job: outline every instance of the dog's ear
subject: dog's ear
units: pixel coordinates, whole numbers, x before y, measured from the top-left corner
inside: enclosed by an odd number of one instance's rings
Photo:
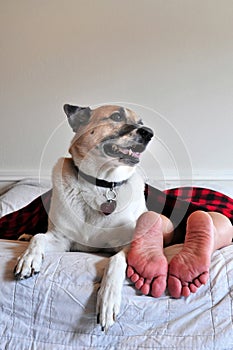
[[[65,112],[68,118],[68,121],[70,125],[74,132],[78,132],[77,131],[80,126],[80,125],[84,125],[88,123],[91,115],[91,109],[88,107],[80,107],[67,104],[65,104],[63,108],[64,108],[64,112]]]

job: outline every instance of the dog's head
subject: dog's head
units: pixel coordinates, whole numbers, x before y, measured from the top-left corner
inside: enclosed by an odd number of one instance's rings
[[[109,167],[117,167],[121,165],[127,166],[131,168],[139,162],[142,153],[153,136],[153,131],[149,128],[143,125],[142,120],[132,110],[118,106],[108,105],[99,107],[95,109],[73,106],[66,104],[64,110],[68,118],[69,123],[75,133],[76,133],[69,150],[76,165],[79,166],[81,162],[95,158],[95,162],[99,164],[107,163]]]

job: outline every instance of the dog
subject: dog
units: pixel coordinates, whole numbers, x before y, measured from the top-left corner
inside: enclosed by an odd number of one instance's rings
[[[141,119],[131,110],[120,106],[106,105],[93,109],[89,107],[81,107],[65,104],[64,111],[75,134],[69,149],[71,157],[59,159],[53,170],[52,176],[53,190],[48,222],[48,230],[45,234],[39,233],[32,238],[27,249],[19,258],[14,272],[17,279],[27,278],[39,273],[44,256],[49,251],[62,251],[105,252],[116,254],[110,256],[108,265],[105,270],[98,293],[96,309],[98,321],[105,332],[113,325],[120,310],[122,288],[127,264],[127,253],[138,217],[147,210],[144,195],[144,180],[137,168],[141,156],[153,136],[153,131],[144,125]]]

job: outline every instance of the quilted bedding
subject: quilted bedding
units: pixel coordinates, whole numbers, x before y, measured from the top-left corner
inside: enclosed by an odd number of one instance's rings
[[[0,350],[69,350],[104,349],[111,350],[119,349],[124,350],[147,349],[220,350],[233,350],[233,258],[233,245],[223,248],[213,254],[210,272],[210,278],[207,284],[201,287],[196,294],[192,294],[187,298],[173,299],[166,292],[158,299],[142,295],[137,292],[129,280],[125,280],[120,313],[114,326],[105,334],[101,331],[100,326],[96,324],[96,316],[95,309],[97,293],[108,256],[76,252],[56,253],[47,254],[42,267],[42,272],[30,279],[16,282],[13,277],[13,271],[17,258],[25,249],[28,243],[11,240],[0,239]],[[30,203],[39,193],[34,194],[32,198],[26,198],[27,191],[23,190],[19,197],[18,190],[16,196],[24,199],[23,203],[15,202],[15,194],[10,191],[0,198],[2,222],[6,216],[15,211]],[[164,249],[169,259],[183,246],[180,244]],[[228,214],[232,213],[232,201],[227,201]],[[0,234],[6,233],[3,224]],[[49,188],[45,187],[42,192],[46,192]],[[30,187],[30,196],[32,192]]]
[[[25,248],[28,243],[5,240],[0,240],[0,257],[1,261],[0,278],[0,350],[45,350],[88,349],[188,349],[192,350],[209,349],[221,350],[226,349],[233,349],[233,326],[232,315],[233,305],[232,301],[233,293],[233,245],[217,251],[212,258],[210,278],[209,282],[188,298],[174,299],[165,294],[158,299],[141,295],[136,291],[127,279],[124,284],[121,310],[115,325],[105,334],[101,331],[100,326],[96,324],[95,306],[97,292],[106,262],[109,257],[92,254],[72,252],[66,253],[49,253],[44,261],[41,273],[30,279],[19,281],[14,281],[12,273],[16,258]],[[182,246],[177,245],[165,249],[168,259]]]

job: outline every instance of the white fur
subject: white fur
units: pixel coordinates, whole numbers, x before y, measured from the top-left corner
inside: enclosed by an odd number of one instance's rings
[[[114,322],[120,308],[122,287],[125,276],[127,247],[131,240],[136,221],[141,214],[146,211],[144,196],[144,181],[134,167],[121,166],[115,169],[116,174],[109,174],[107,180],[118,174],[118,178],[128,178],[127,182],[120,186],[115,188],[117,195],[117,208],[111,215],[107,216],[99,212],[100,205],[105,201],[106,188],[96,187],[80,177],[77,182],[77,173],[72,160],[68,158],[61,158],[53,169],[53,193],[49,218],[49,225],[47,234],[38,234],[33,237],[25,253],[20,257],[14,273],[21,279],[29,277],[39,271],[44,256],[47,251],[61,251],[78,250],[90,252],[99,251],[118,252],[109,259],[109,263],[104,273],[97,299],[97,312],[100,316],[100,326],[106,331]]]

